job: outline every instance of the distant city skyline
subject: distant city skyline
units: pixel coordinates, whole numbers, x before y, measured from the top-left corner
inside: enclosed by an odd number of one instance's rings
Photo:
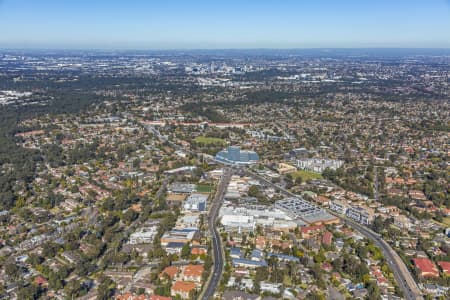
[[[152,1],[79,0],[75,1],[41,0],[0,0],[0,48],[109,49],[202,49],[247,48],[430,48],[450,48],[450,0],[434,0],[362,1],[352,0],[334,1],[330,0],[302,1],[287,0],[283,1],[268,0],[252,1],[182,1],[178,0]]]

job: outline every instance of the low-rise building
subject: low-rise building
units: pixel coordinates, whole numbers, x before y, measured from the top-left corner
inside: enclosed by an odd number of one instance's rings
[[[327,168],[335,170],[339,168],[345,163],[341,160],[328,159],[318,158],[303,158],[305,159],[301,159],[297,160],[297,168],[311,171],[321,173]]]
[[[277,169],[278,173],[282,175],[295,172],[297,169],[296,167],[285,163],[279,163]]]
[[[195,184],[185,183],[175,182],[171,184],[170,184],[167,189],[169,193],[181,193],[188,194],[192,193],[196,191],[196,186]]]
[[[274,294],[279,294],[281,291],[282,284],[281,283],[277,283],[261,282],[260,285],[261,292],[266,292]]]
[[[198,238],[198,230],[194,228],[185,228],[183,229],[174,229],[168,232],[164,233],[162,237],[161,238],[161,245],[164,246],[171,242],[180,243],[185,243],[183,244],[190,242],[194,239]]]
[[[442,271],[445,276],[450,276],[450,262],[444,261],[441,261],[437,262],[437,263],[442,270]]]
[[[439,272],[436,266],[430,259],[426,258],[420,258],[418,257],[413,259],[414,264],[418,271],[419,272],[419,276],[425,278],[438,278],[439,276]]]
[[[146,244],[153,243],[154,237],[156,236],[157,232],[157,226],[153,226],[149,227],[143,227],[139,229],[135,232],[130,235],[129,244]]]
[[[167,277],[171,280],[172,280],[176,277],[179,272],[179,268],[176,266],[168,266],[159,274],[159,278],[162,279],[163,279],[166,277]]]
[[[362,224],[367,225],[371,224],[374,218],[374,214],[373,209],[356,206],[352,206],[348,208],[347,212],[347,216],[352,219]]]
[[[241,258],[233,258],[232,261],[233,266],[236,267],[259,268],[257,267],[267,267],[267,263],[265,260],[259,261]]]
[[[253,216],[241,215],[223,215],[221,218],[221,223],[224,227],[225,231],[230,232],[254,232],[256,225],[256,223]]]
[[[202,212],[206,211],[207,200],[209,196],[205,194],[198,193],[194,193],[190,195],[189,195],[185,201],[183,205],[184,212],[185,211],[198,212]]]
[[[179,295],[184,299],[190,299],[190,293],[196,289],[197,285],[193,282],[179,281],[177,281],[172,285],[171,290],[171,295],[174,296]]]
[[[202,281],[202,277],[204,270],[204,266],[202,265],[196,265],[190,264],[186,266],[185,267],[182,274],[185,281],[190,281],[198,283],[201,283]]]
[[[335,201],[331,201],[329,205],[330,210],[331,210],[343,215],[347,214],[347,209],[348,211],[349,206],[346,202],[338,200],[333,200]]]

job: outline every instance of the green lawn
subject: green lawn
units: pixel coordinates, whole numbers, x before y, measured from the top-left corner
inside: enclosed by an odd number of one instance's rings
[[[210,144],[225,144],[225,140],[224,140],[220,138],[215,138],[211,137],[199,136],[200,137],[196,137],[194,141],[197,143],[209,145]]]
[[[212,186],[203,184],[198,184],[196,190],[198,191],[196,192],[205,193],[210,193],[212,190]]]
[[[294,181],[299,177],[303,178],[302,179],[302,182],[305,182],[309,180],[316,179],[322,179],[322,175],[318,173],[305,170],[298,170],[298,171],[291,173],[290,173]]]

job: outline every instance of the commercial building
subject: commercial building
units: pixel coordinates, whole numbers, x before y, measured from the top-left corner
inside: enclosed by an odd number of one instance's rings
[[[247,150],[242,150],[237,146],[231,146],[217,153],[215,159],[220,162],[228,164],[246,165],[251,164],[258,162],[259,158],[258,154],[256,152]]]
[[[190,242],[194,239],[195,239],[198,234],[198,230],[193,228],[186,228],[184,229],[174,229],[168,232],[164,233],[162,237],[161,238],[161,246],[165,246],[172,242],[179,243],[186,243]]]
[[[328,159],[316,158],[306,158],[298,160],[297,161],[297,166],[298,168],[315,172],[322,173],[325,169],[329,168],[335,170],[343,165],[344,162],[341,160]]]
[[[228,214],[227,215],[223,215],[221,218],[221,223],[224,227],[225,231],[230,232],[254,232],[256,225],[256,223],[253,216],[244,215],[240,215]]]
[[[282,210],[293,219],[299,219],[309,224],[328,224],[339,223],[339,219],[331,215],[324,210],[313,204],[299,197],[290,197],[277,201],[275,204],[275,208]]]
[[[200,218],[198,213],[193,213],[191,214],[187,214],[179,217],[175,225],[176,230],[177,229],[192,228],[198,228],[200,222]]]
[[[186,199],[183,205],[184,212],[185,211],[198,212],[202,212],[206,211],[206,208],[207,200],[209,196],[205,194],[197,193],[193,193]]]
[[[237,205],[227,202],[220,208],[219,215],[221,218],[221,223],[226,231],[231,232],[253,232],[258,225],[266,229],[278,230],[286,232],[293,230],[297,227],[299,222],[294,220],[284,211],[272,206],[268,206],[248,204],[241,204]]]

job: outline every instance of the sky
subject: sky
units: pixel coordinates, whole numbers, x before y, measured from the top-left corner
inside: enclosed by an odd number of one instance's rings
[[[161,1],[149,0],[0,0],[0,48],[129,49],[215,49],[250,48],[450,48],[450,0],[239,0],[167,0]]]

